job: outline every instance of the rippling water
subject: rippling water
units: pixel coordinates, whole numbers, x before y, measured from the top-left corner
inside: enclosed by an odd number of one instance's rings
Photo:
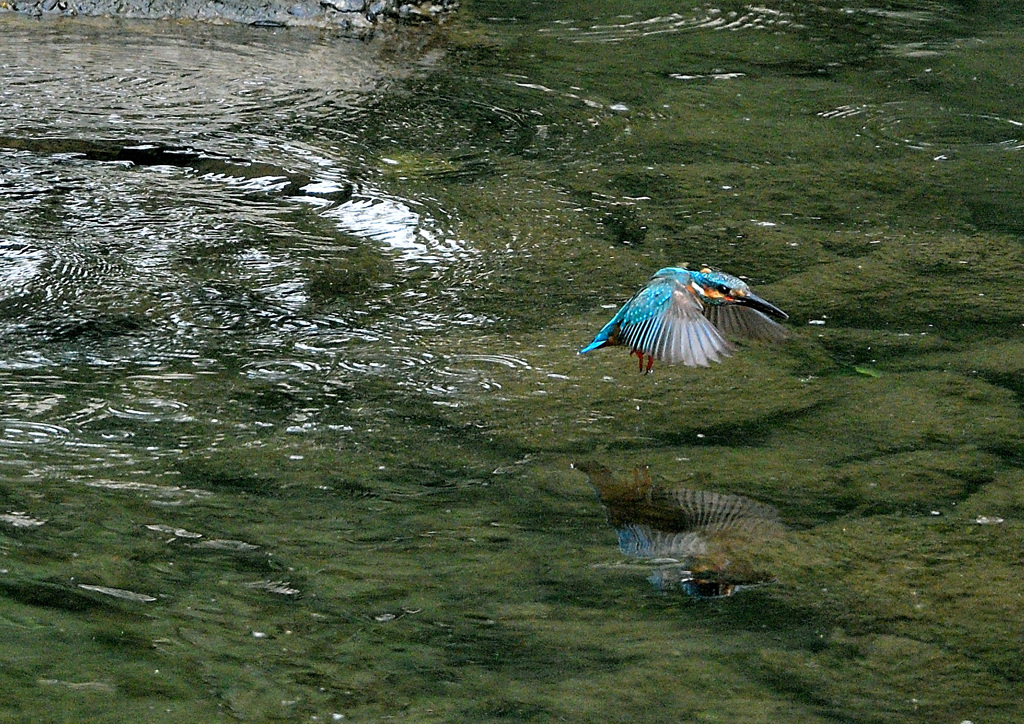
[[[0,718],[60,720],[726,721],[1020,722],[1020,572],[1023,328],[1017,290],[1024,275],[1020,11],[1003,3],[635,4],[613,1],[525,6],[469,1],[452,27],[355,40],[327,31],[0,17]],[[790,314],[791,340],[779,347],[748,346],[710,370],[662,367],[643,377],[623,350],[575,353],[655,268],[708,262],[739,275]],[[695,535],[652,491],[680,491],[770,515],[772,536],[722,541],[664,569],[659,590],[647,582],[662,538]],[[614,482],[649,464],[653,479],[637,477],[624,510],[597,496],[572,460]]]
[[[717,7],[695,7],[684,13],[672,12],[663,15],[643,16],[632,13],[616,15],[613,23],[604,20],[591,24],[581,25],[577,19],[566,19],[557,21],[557,28],[544,28],[541,32],[551,33],[577,43],[622,43],[636,37],[692,31],[724,30],[729,31],[774,30],[794,25],[794,12],[768,7],[745,5],[740,9],[724,9]]]

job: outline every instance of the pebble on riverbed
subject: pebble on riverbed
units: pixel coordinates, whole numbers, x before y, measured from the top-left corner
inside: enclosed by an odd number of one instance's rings
[[[459,5],[458,0],[429,0],[413,3],[396,0],[265,0],[107,0],[0,0],[0,11],[17,12],[33,16],[50,15],[135,18],[142,19],[186,19],[220,23],[237,23],[269,27],[302,26],[333,27],[347,31],[367,32],[387,22],[440,22]]]

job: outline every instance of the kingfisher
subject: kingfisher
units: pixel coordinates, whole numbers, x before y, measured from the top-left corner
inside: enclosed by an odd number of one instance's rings
[[[666,267],[657,271],[638,292],[629,299],[597,334],[593,341],[577,353],[582,354],[607,346],[628,346],[637,359],[641,373],[650,373],[655,360],[704,367],[731,354],[734,348],[727,337],[762,341],[779,342],[787,337],[786,329],[769,317],[786,320],[787,314],[752,292],[747,284],[737,277],[706,266],[697,271],[676,267]]]

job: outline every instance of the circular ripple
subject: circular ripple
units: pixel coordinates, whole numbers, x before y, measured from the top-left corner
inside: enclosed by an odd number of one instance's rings
[[[321,365],[312,362],[297,360],[279,360],[268,360],[249,363],[244,366],[246,376],[252,379],[257,379],[269,381],[279,381],[294,378],[298,376],[303,376],[307,373],[315,373],[321,371]]]
[[[913,149],[938,154],[971,150],[1021,150],[1024,146],[1024,122],[995,115],[957,112],[944,108],[905,102],[895,102],[881,105],[863,104],[845,105],[816,114],[821,118],[833,121],[857,124],[860,133],[881,143],[906,146]]]
[[[466,355],[461,355],[456,359],[465,361],[480,362],[496,364],[513,369],[531,369],[531,367],[526,361],[511,355],[503,354],[493,354],[489,355],[481,354],[468,354]]]
[[[688,13],[673,13],[648,17],[632,15],[620,21],[581,26],[572,21],[563,21],[556,27],[541,31],[577,43],[616,43],[639,37],[702,30],[778,30],[794,24],[793,14],[764,7],[747,6],[740,11],[725,11],[715,8],[695,9]]]
[[[0,445],[18,446],[51,443],[55,442],[60,443],[68,436],[70,431],[66,428],[55,425],[27,421],[7,420],[0,420]]]
[[[193,419],[185,411],[188,406],[181,402],[156,398],[134,399],[119,409],[108,405],[107,409],[112,416],[122,419],[145,422],[156,422],[167,421],[184,422]]]

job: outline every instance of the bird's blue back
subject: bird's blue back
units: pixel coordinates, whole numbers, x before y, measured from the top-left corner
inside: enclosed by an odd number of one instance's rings
[[[603,346],[609,342],[613,335],[623,326],[635,326],[647,320],[663,316],[670,306],[674,289],[679,285],[685,286],[689,282],[693,272],[682,268],[666,267],[657,271],[651,278],[648,283],[624,304],[613,317],[598,333],[592,342],[578,352],[583,354]]]
[[[666,267],[657,271],[643,288],[632,297],[622,308],[623,315],[620,321],[626,324],[637,324],[652,318],[663,316],[670,306],[674,291],[680,286],[685,287],[690,281],[692,272],[682,268]]]

